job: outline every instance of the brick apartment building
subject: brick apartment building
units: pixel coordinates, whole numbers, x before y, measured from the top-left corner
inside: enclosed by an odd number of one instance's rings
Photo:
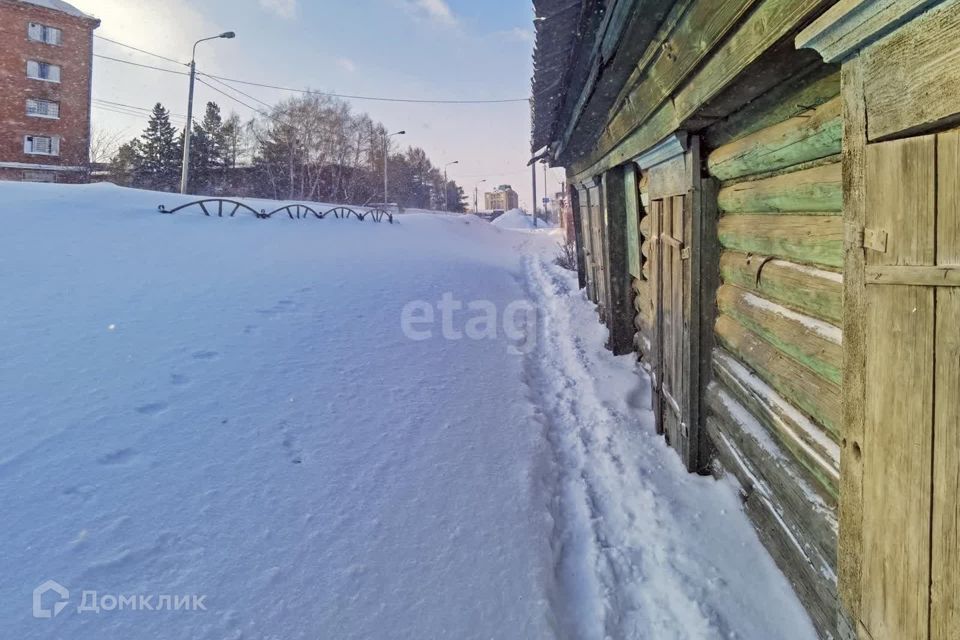
[[[519,208],[519,198],[517,192],[513,190],[510,185],[500,185],[495,191],[486,193],[484,197],[486,210],[491,211],[498,210],[507,211]]]
[[[101,22],[61,0],[0,0],[0,179],[20,181],[81,182],[86,180],[89,155],[93,32]]]

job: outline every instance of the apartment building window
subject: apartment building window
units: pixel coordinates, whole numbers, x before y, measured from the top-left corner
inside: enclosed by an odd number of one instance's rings
[[[43,62],[32,60],[27,61],[27,74],[28,78],[54,82],[60,82],[60,72],[61,70],[59,66]]]
[[[60,106],[58,102],[40,99],[27,99],[26,104],[26,114],[29,116],[44,118],[58,119],[60,114],[59,110]]]
[[[24,137],[24,153],[34,155],[59,156],[60,138],[57,136],[28,135]]]
[[[62,31],[58,28],[48,26],[32,22],[28,24],[28,36],[31,41],[40,42],[53,45],[60,45],[62,42]]]

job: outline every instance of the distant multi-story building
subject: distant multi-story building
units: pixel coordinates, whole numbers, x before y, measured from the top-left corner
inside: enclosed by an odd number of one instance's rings
[[[485,209],[489,211],[498,210],[507,211],[519,208],[519,200],[517,192],[514,191],[510,185],[500,185],[497,189],[492,192],[485,193]]]
[[[61,0],[0,0],[0,179],[21,181],[80,182],[86,180],[89,157],[93,32],[101,22]]]

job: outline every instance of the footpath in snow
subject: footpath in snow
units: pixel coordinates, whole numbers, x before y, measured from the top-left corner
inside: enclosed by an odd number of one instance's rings
[[[0,488],[0,638],[279,638],[814,638],[812,626],[750,527],[731,484],[687,474],[653,429],[646,380],[629,357],[614,358],[602,348],[606,335],[572,276],[551,264],[556,232],[502,229],[470,216],[404,215],[393,225],[352,220],[218,219],[191,213],[159,215],[156,205],[181,203],[181,197],[98,185],[75,187],[0,183],[4,232],[0,237],[0,275],[5,301],[0,317]],[[165,596],[201,597],[202,607],[160,608]],[[51,580],[65,590],[42,592],[36,617],[34,590]]]

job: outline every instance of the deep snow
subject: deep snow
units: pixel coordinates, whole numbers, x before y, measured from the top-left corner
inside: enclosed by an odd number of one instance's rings
[[[404,215],[393,225],[351,220],[218,219],[187,212],[161,216],[155,207],[180,201],[178,196],[100,186],[0,184],[4,231],[0,238],[0,274],[5,301],[0,320],[0,413],[4,436],[0,441],[0,638],[118,638],[813,638],[812,626],[745,519],[731,484],[688,475],[652,429],[645,380],[628,357],[615,358],[603,350],[604,332],[571,275],[550,264],[554,232],[502,230],[471,216]],[[413,339],[401,329],[405,306],[419,300],[435,309],[445,293],[462,302],[490,301],[501,313],[512,301],[532,300],[539,320],[527,328],[530,350],[499,328],[495,339],[452,338],[477,312],[458,311],[448,332],[437,309],[430,339]],[[204,595],[206,611],[78,611],[83,591],[125,596]],[[52,620],[32,617],[32,589],[50,578],[70,589],[69,604]]]
[[[537,228],[552,228],[554,225],[539,219],[535,228],[533,218],[520,209],[512,209],[499,216],[491,223],[496,227],[504,229],[523,230],[527,230]]]

